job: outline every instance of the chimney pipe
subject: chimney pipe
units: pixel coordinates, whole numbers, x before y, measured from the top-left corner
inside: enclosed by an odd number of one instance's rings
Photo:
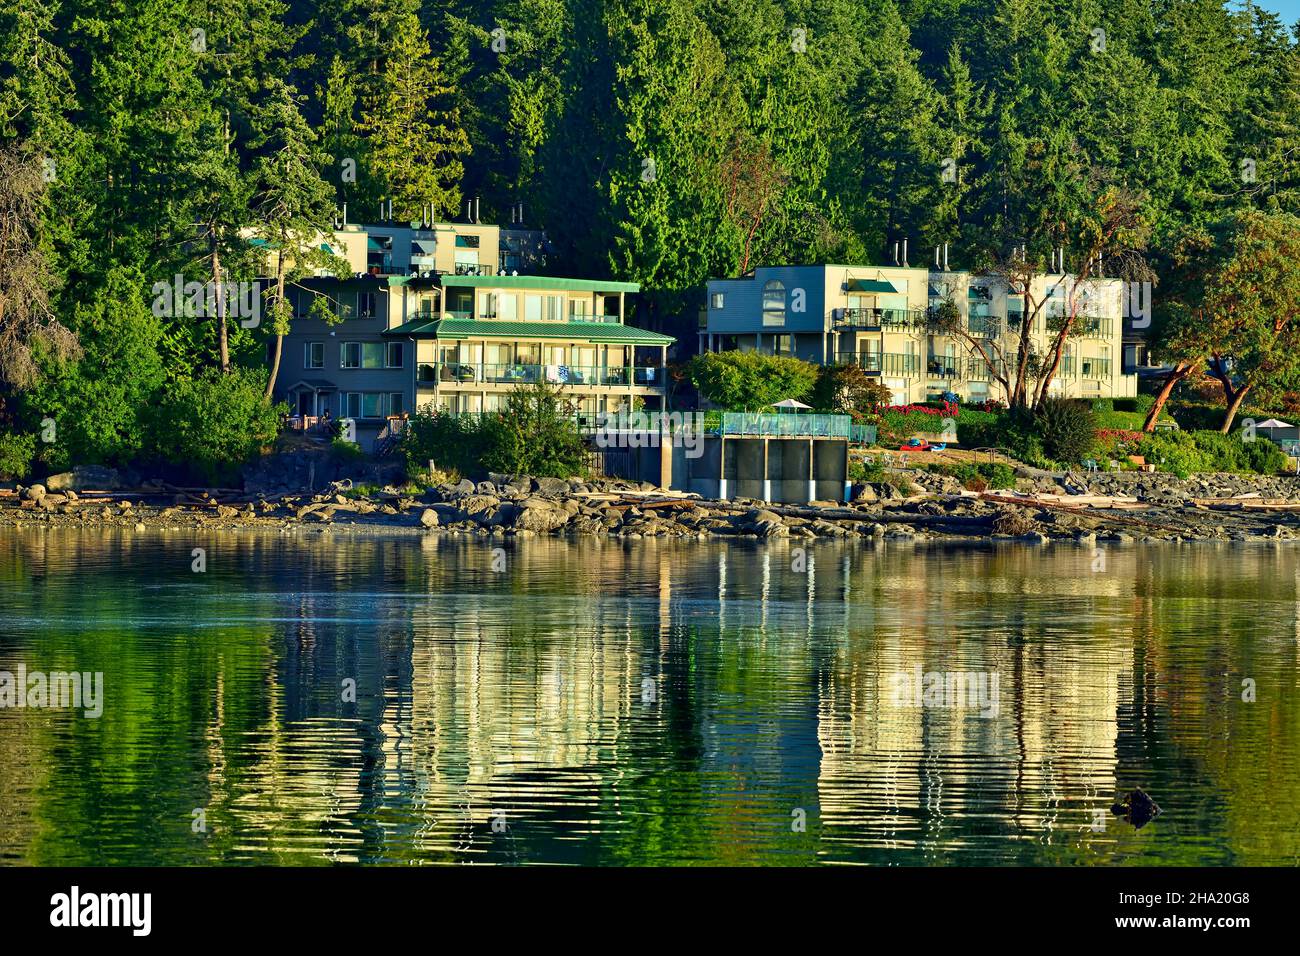
[[[905,268],[909,266],[908,259],[908,239],[904,238],[902,246],[903,258],[902,264]]]
[[[899,244],[897,241],[894,243],[893,254],[893,264],[898,266],[899,262]]]
[[[946,241],[943,245],[943,271],[947,272],[949,268],[949,245]]]
[[[342,206],[342,222],[344,227],[348,226],[347,225],[347,203],[345,202]]]
[[[934,252],[934,266],[937,271],[940,267],[940,246],[936,245]]]
[[[475,224],[479,224],[481,222],[480,211],[480,197],[476,196],[474,200],[474,218]]]
[[[524,221],[524,205],[521,201],[518,205],[519,215],[518,222],[521,228],[523,227]]]

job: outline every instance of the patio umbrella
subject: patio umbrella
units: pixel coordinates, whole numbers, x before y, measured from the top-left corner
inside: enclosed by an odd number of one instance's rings
[[[1256,429],[1264,429],[1291,428],[1295,426],[1276,419],[1269,419],[1256,424]]]
[[[774,403],[771,407],[782,410],[811,410],[812,406],[803,403],[790,398]]]

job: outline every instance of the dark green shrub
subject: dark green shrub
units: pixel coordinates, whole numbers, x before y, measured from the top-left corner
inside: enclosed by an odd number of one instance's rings
[[[1141,394],[1130,400],[1133,405],[1132,410],[1144,416],[1148,414],[1155,403],[1155,396],[1148,394]]]
[[[1084,402],[1079,400],[1050,398],[1045,400],[1033,415],[1033,429],[1041,439],[1045,453],[1050,457],[1069,466],[1076,465],[1090,454],[1095,441],[1096,419],[1092,409]]]
[[[1116,411],[1117,409],[1115,400],[1108,398],[1102,398],[1100,399],[1095,399],[1091,401],[1091,408],[1094,413],[1107,413]]]
[[[0,479],[21,479],[26,477],[30,470],[32,460],[35,454],[36,444],[34,435],[15,432],[0,433]]]
[[[237,369],[228,374],[215,373],[192,379],[179,379],[165,387],[157,406],[151,409],[147,418],[151,455],[157,462],[179,465],[196,478],[209,483],[233,482],[243,465],[277,437],[281,415],[287,414],[287,406],[270,404],[264,397],[267,375],[263,370]]]

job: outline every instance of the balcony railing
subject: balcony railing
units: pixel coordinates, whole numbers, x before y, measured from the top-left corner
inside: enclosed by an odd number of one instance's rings
[[[417,383],[425,385],[475,385],[479,384],[524,385],[542,382],[558,385],[592,387],[626,387],[630,385],[657,388],[665,384],[666,375],[663,368],[648,366],[601,366],[519,363],[474,363],[447,361],[435,363],[420,363],[417,368]]]
[[[925,314],[922,310],[902,309],[885,309],[847,308],[833,322],[834,329],[872,331],[922,328],[925,324]]]
[[[921,368],[921,356],[901,353],[842,353],[836,357],[841,364],[852,364],[860,366],[869,373],[882,373],[887,375],[909,377],[919,375]]]
[[[1075,316],[1070,328],[1070,337],[1109,340],[1113,332],[1113,320],[1109,317],[1086,315],[1079,314]],[[1047,331],[1054,334],[1059,333],[1067,320],[1067,316],[1061,315],[1050,315],[1046,321]]]
[[[789,436],[840,438],[850,438],[851,418],[846,415],[807,413],[757,413],[729,412],[705,412],[705,430],[712,434],[746,436]]]
[[[960,373],[960,361],[957,357],[943,356],[930,356],[927,361],[927,371],[929,376],[933,378],[957,378]]]
[[[455,263],[455,276],[492,276],[495,272],[494,266],[483,264]]]

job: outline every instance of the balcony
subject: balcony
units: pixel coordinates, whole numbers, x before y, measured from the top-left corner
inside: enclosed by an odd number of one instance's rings
[[[960,360],[952,356],[930,356],[927,361],[927,371],[930,378],[957,378],[960,374]]]
[[[837,315],[833,322],[833,328],[837,330],[883,331],[892,331],[923,328],[925,324],[925,314],[921,310],[903,309],[877,309],[849,308],[837,311]]]
[[[495,267],[485,264],[455,263],[455,276],[490,276],[495,274]]]
[[[920,374],[921,366],[920,356],[901,353],[866,353],[862,354],[842,353],[837,356],[839,364],[851,364],[860,366],[868,373],[884,374],[896,377],[914,377]]]
[[[972,336],[995,338],[1002,334],[1003,326],[1002,320],[998,316],[984,315],[970,315],[967,321],[967,328]]]
[[[662,368],[650,366],[589,366],[524,363],[475,363],[447,361],[436,363],[421,363],[417,369],[417,383],[424,385],[526,385],[544,381],[553,385],[591,387],[627,387],[631,385],[649,388],[660,388],[665,384],[666,374]]]
[[[1113,336],[1113,318],[1080,314],[1075,316],[1070,328],[1069,337],[1108,340]],[[1061,315],[1052,315],[1047,318],[1046,323],[1047,332],[1058,334],[1066,322],[1066,317]]]

